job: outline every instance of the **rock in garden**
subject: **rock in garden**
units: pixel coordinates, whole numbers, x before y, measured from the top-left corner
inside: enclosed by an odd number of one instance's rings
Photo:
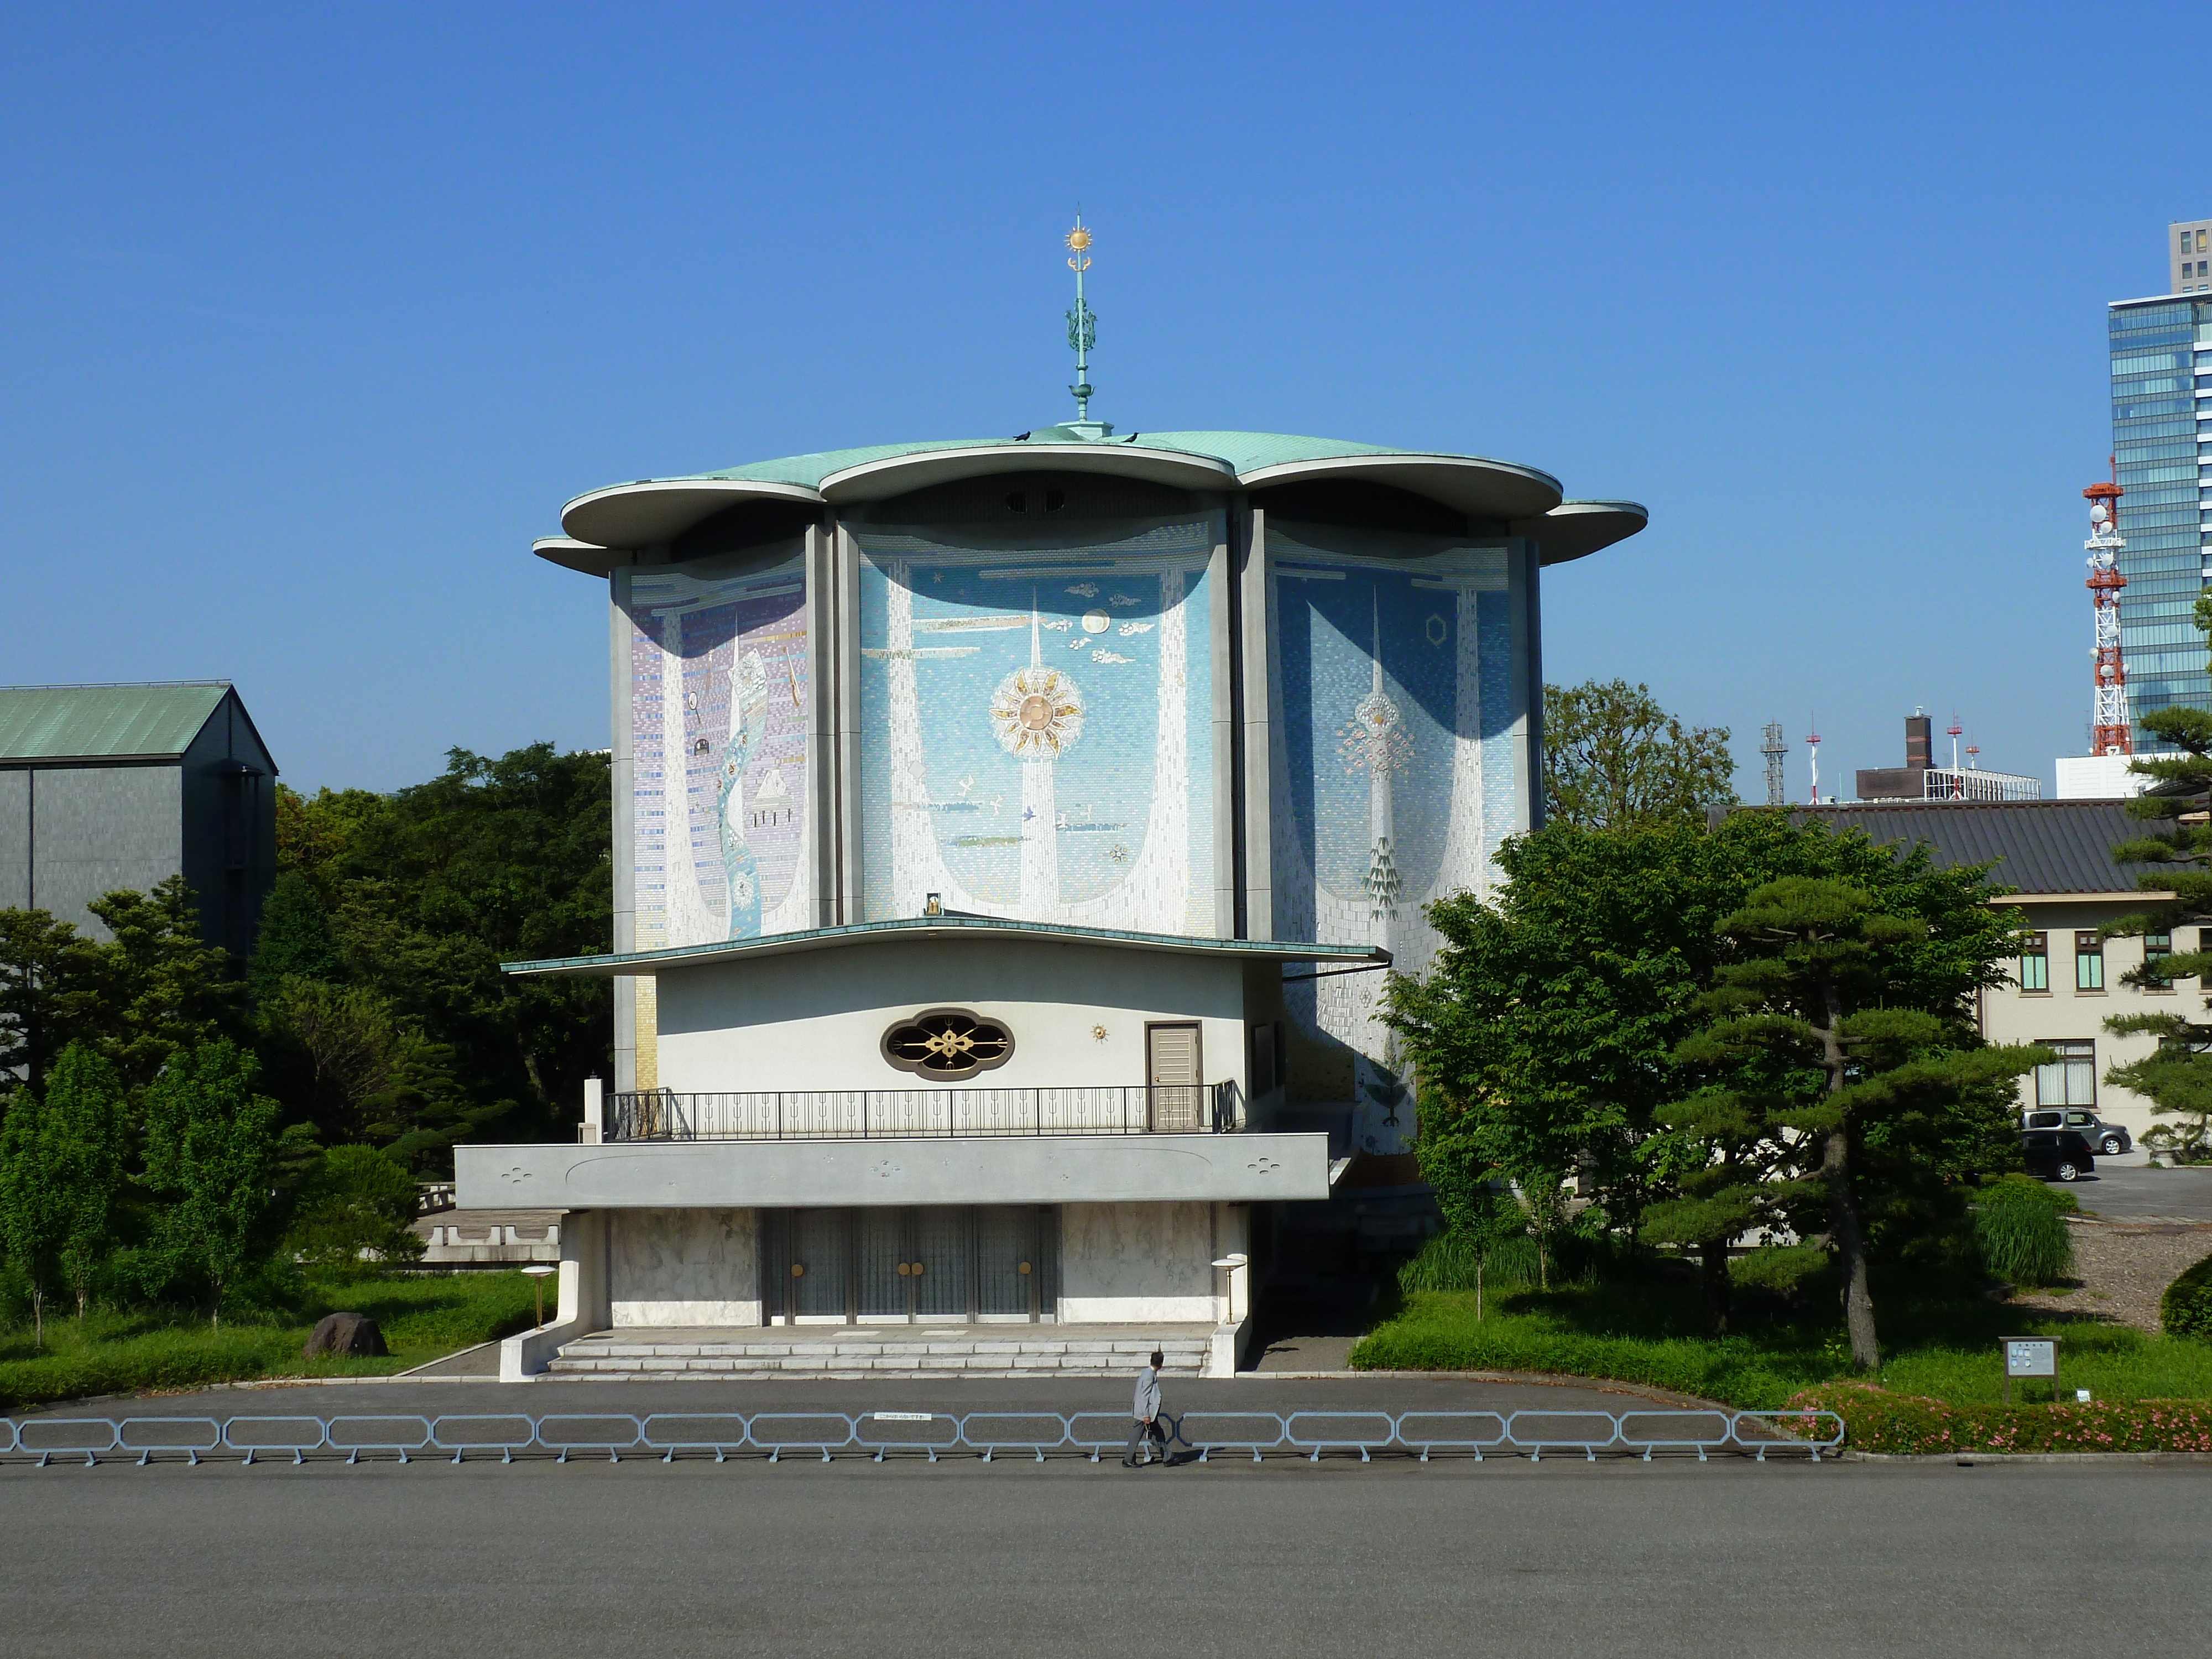
[[[311,1358],[325,1353],[344,1357],[388,1357],[389,1351],[374,1319],[356,1312],[339,1312],[326,1316],[316,1325],[303,1350],[303,1358]]]

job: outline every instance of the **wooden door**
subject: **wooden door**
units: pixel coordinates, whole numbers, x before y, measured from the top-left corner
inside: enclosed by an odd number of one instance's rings
[[[1156,1132],[1188,1132],[1204,1127],[1200,1027],[1196,1024],[1150,1024],[1146,1028],[1148,1096],[1151,1128]]]

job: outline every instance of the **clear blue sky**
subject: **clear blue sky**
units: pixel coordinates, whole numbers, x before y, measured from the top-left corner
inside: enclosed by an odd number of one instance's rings
[[[1638,498],[1654,514],[1644,536],[1547,578],[1550,675],[1640,679],[1689,720],[1733,726],[1753,793],[1761,722],[1820,723],[1824,779],[1901,760],[1901,715],[1961,711],[1993,767],[2041,773],[2085,743],[2090,636],[2079,488],[2102,475],[2108,442],[2103,302],[2162,290],[2166,222],[2212,213],[2201,95],[2177,69],[2204,40],[2203,6],[1320,6],[96,8],[15,4],[0,55],[0,682],[233,678],[294,784],[394,787],[436,771],[447,748],[606,743],[603,589],[528,555],[567,497],[596,485],[835,446],[1020,430],[1067,414],[1061,235],[1077,201],[1097,229],[1095,409],[1125,428],[1253,428],[1470,452],[1539,465],[1578,495]]]

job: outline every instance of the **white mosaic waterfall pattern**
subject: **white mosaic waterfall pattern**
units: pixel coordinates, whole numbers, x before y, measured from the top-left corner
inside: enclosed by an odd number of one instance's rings
[[[863,535],[863,835],[868,918],[918,915],[933,892],[949,908],[976,914],[1154,933],[1212,933],[1211,687],[1192,671],[1191,632],[1207,637],[1206,567],[1214,531],[1202,523],[1142,529],[1100,546],[1050,553],[940,548],[919,532],[871,531]]]
[[[1270,655],[1273,936],[1386,945],[1399,972],[1424,973],[1441,943],[1425,911],[1435,900],[1464,890],[1486,896],[1497,876],[1492,855],[1511,824],[1510,745],[1502,739],[1508,652],[1505,558],[1501,550],[1449,548],[1422,557],[1370,558],[1308,546],[1270,526],[1269,627],[1279,648]],[[1292,1017],[1312,1034],[1343,1043],[1353,1053],[1357,1137],[1371,1151],[1389,1153],[1409,1146],[1415,1124],[1392,1033],[1376,1014],[1382,975],[1354,975],[1310,981],[1285,992]],[[1355,795],[1297,784],[1345,765],[1347,751],[1364,783]],[[1387,604],[1416,614],[1449,595],[1449,611],[1430,611],[1417,634],[1374,620]],[[1403,726],[1419,750],[1385,757],[1376,709],[1391,729]],[[1425,702],[1392,672],[1394,661],[1422,667],[1428,681]],[[1418,659],[1422,642],[1435,649],[1451,645],[1449,676]],[[1318,642],[1291,672],[1285,668],[1285,641]],[[1317,665],[1325,655],[1337,665],[1333,694]],[[1425,838],[1398,833],[1412,820],[1430,824]],[[1448,683],[1449,708],[1439,722],[1433,706]],[[1303,665],[1306,684],[1286,684],[1285,675]],[[1336,846],[1328,865],[1320,856],[1321,839]],[[1321,822],[1333,810],[1359,823]],[[1316,820],[1301,817],[1301,794]]]

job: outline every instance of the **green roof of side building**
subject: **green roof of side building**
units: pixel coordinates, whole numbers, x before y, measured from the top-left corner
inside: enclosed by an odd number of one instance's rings
[[[227,681],[0,688],[0,762],[168,758],[182,756],[232,689]]]

